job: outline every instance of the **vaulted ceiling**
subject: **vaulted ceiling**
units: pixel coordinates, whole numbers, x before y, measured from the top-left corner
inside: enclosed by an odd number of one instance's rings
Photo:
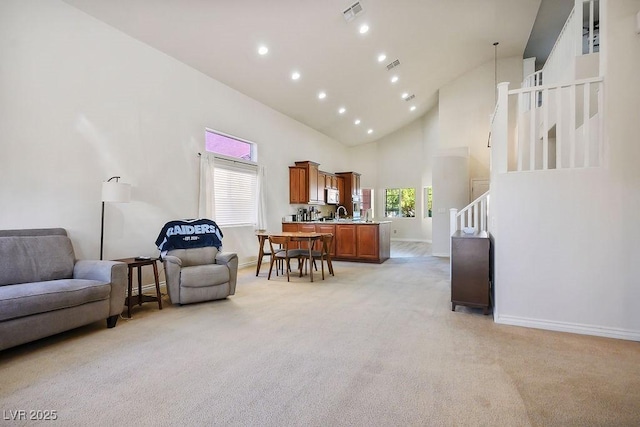
[[[360,0],[361,11],[349,22],[342,13],[355,3],[349,0],[66,0],[69,4],[198,70],[242,93],[347,145],[355,145],[373,141],[400,128],[423,114],[436,104],[439,88],[461,75],[494,58],[494,42],[499,41],[499,57],[523,55],[541,0]],[[269,52],[261,56],[257,50],[263,45]],[[368,33],[359,33],[363,23],[369,26]],[[296,81],[291,78],[293,71],[301,75]],[[400,64],[387,70],[396,59]],[[380,54],[386,54],[384,61],[377,60]],[[323,100],[318,97],[321,91],[327,94]],[[403,94],[413,98],[405,101]]]

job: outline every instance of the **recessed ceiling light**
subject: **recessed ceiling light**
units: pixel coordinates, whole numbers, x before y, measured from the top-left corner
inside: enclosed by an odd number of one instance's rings
[[[364,24],[360,26],[359,30],[360,34],[364,34],[368,32],[369,28],[370,27],[366,24]]]
[[[324,91],[318,93],[318,98],[321,99],[325,99],[327,95],[326,94]]]
[[[410,109],[410,111],[415,111],[416,107],[417,106],[411,106]]]
[[[346,112],[346,108],[342,107],[341,108],[340,107],[338,111],[339,113],[340,114],[344,114]]]
[[[360,119],[356,119],[354,122],[355,125],[359,125],[361,122],[361,120]]]
[[[264,55],[268,53],[269,49],[265,46],[261,46],[258,48],[258,52],[260,55]]]
[[[391,83],[396,83],[398,81],[399,77],[397,76],[393,76],[391,79]]]
[[[293,73],[292,71],[291,78],[293,80],[298,80],[300,77],[301,76],[299,72],[295,71]]]
[[[402,99],[406,99],[409,95],[409,94],[405,92],[401,95]]]
[[[383,53],[384,54],[380,54],[377,59],[379,63],[380,62],[381,62],[385,60],[386,59],[386,55]]]
[[[367,133],[369,134],[373,133],[373,129],[368,129]]]

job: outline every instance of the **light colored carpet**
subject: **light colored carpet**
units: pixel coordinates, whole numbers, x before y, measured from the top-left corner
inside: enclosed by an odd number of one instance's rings
[[[451,313],[447,259],[423,258],[393,258],[381,265],[335,263],[336,276],[310,283],[304,278],[266,280],[266,268],[257,279],[252,268],[240,270],[237,294],[225,300],[180,307],[172,306],[166,298],[162,312],[152,302],[134,310],[132,320],[120,319],[116,328],[108,330],[102,322],[0,353],[0,409],[4,414],[3,426],[32,424],[6,420],[10,410],[56,410],[59,425],[110,425],[374,426],[423,425],[547,426],[551,425],[640,426],[640,348],[639,343],[497,325],[479,310],[461,307]]]

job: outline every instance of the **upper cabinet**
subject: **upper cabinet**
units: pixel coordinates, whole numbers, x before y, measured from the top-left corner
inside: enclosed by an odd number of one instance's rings
[[[299,167],[291,166],[289,169],[290,189],[289,187],[290,195],[290,204],[302,204],[307,203],[308,199],[308,189],[306,184],[307,180],[306,176],[306,169]]]
[[[360,182],[360,174],[355,172],[341,172],[336,175],[344,179],[344,183],[345,203],[349,201],[348,198],[358,197],[362,194]]]
[[[302,161],[300,162],[295,162],[295,166],[289,166],[290,188],[290,203],[295,204],[319,204],[324,203],[324,191],[319,191],[319,172],[318,168],[319,164],[311,161]]]
[[[290,192],[290,204],[325,204],[325,189],[336,189],[339,193],[339,204],[344,205],[349,209],[352,199],[361,196],[360,178],[360,174],[355,172],[328,173],[319,170],[319,164],[311,161],[297,161],[294,166],[289,166]]]

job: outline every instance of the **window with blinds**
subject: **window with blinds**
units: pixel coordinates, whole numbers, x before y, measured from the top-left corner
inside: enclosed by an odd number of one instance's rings
[[[214,196],[216,223],[221,226],[237,225],[252,225],[256,223],[257,201],[256,191],[257,187],[257,166],[223,159],[216,157],[214,171]]]
[[[215,206],[215,221],[220,226],[231,226],[254,225],[257,220],[257,177],[258,167],[255,161],[255,144],[229,135],[206,129],[206,151],[214,154],[213,180],[214,194],[213,202]]]

